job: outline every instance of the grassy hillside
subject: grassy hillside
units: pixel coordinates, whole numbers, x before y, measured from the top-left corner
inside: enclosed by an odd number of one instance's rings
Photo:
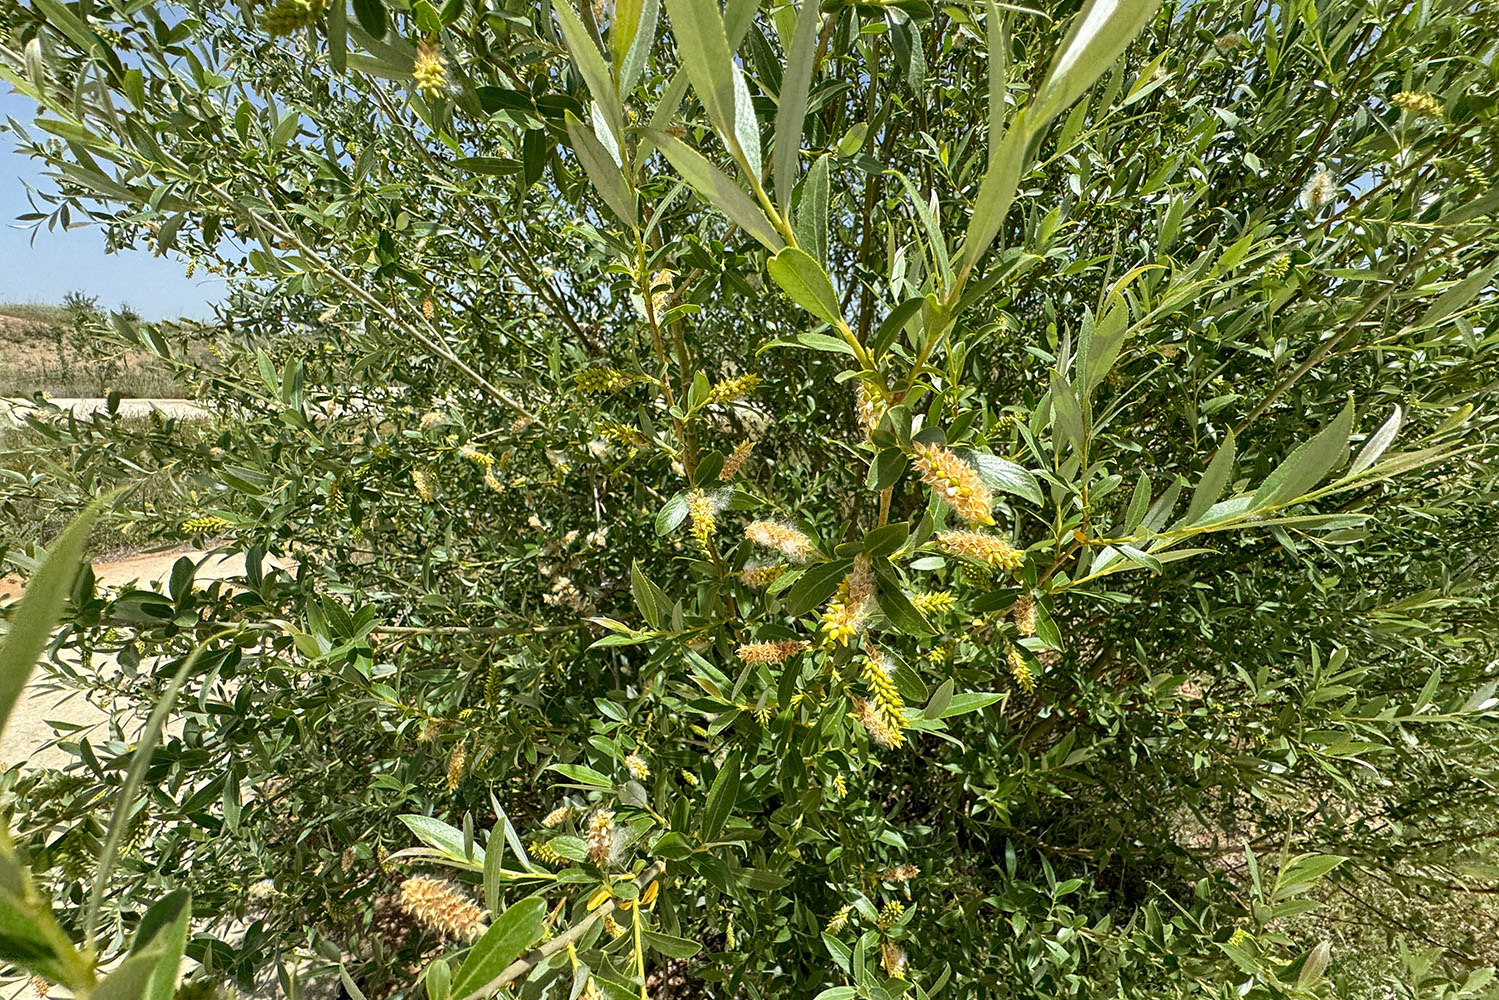
[[[52,304],[0,302],[0,396],[29,396],[40,391],[55,397],[97,397],[116,389],[128,398],[175,398],[184,392],[157,360],[144,352],[121,355],[91,351],[86,337],[79,333],[75,320],[77,308],[88,308],[81,300],[78,306]]]

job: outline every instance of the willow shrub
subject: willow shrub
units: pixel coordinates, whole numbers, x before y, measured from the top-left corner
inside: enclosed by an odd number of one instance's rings
[[[198,540],[247,557],[237,584],[198,585],[188,558],[162,589],[76,590],[49,675],[114,707],[110,731],[65,735],[79,762],[62,773],[9,775],[14,828],[68,933],[95,929],[78,911],[106,840],[122,843],[122,862],[101,887],[100,953],[120,949],[146,901],[190,887],[199,977],[249,987],[272,966],[293,994],[318,981],[364,996],[934,996],[1477,996],[1492,980],[1495,773],[1494,382],[1496,9],[1466,2],[884,4],[618,0],[589,7],[490,0],[243,3],[6,0],[4,77],[40,111],[12,128],[53,179],[34,224],[101,223],[115,245],[143,245],[229,279],[217,322],[169,329],[119,319],[96,335],[167,359],[224,421],[219,438],[170,446],[112,422],[37,418],[58,444],[57,475],[20,484],[66,509],[105,484],[126,484],[106,516],[163,541]],[[180,670],[183,690],[138,802],[122,780],[141,716]],[[132,493],[143,476],[174,482],[192,517],[154,515]]]

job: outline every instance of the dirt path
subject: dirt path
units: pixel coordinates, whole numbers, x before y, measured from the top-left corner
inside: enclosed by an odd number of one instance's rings
[[[165,417],[187,419],[207,419],[210,415],[208,411],[192,400],[159,398],[127,398],[119,400],[118,413],[122,418],[136,418],[148,416],[152,411],[160,411]],[[82,418],[107,411],[107,399],[100,397],[60,397],[51,399],[51,403]],[[23,423],[26,414],[37,409],[30,400],[13,398],[0,398],[0,419],[19,425]]]
[[[36,689],[40,667],[31,687],[24,693],[0,739],[0,765],[19,761],[33,767],[59,767],[71,757],[56,747],[45,747],[55,736],[49,721],[53,720],[81,726],[97,726],[107,719],[106,713],[76,692],[49,692]],[[172,551],[140,554],[94,564],[93,569],[101,585],[115,587],[132,583],[146,588],[163,589],[175,562],[184,555],[199,561],[205,554],[199,550],[181,548]],[[240,555],[213,556],[197,570],[196,580],[200,582],[240,575],[244,569],[244,557]],[[7,602],[19,598],[22,589],[20,580],[13,576],[0,578],[0,599]]]

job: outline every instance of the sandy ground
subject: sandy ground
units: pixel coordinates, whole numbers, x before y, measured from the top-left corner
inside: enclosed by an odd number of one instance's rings
[[[33,686],[24,693],[0,739],[0,762],[7,764],[19,762],[35,767],[58,767],[70,760],[70,756],[56,747],[45,747],[56,735],[48,722],[54,720],[82,726],[97,726],[106,719],[105,713],[75,692],[48,692],[37,690],[36,684],[41,668],[33,676]],[[93,569],[101,585],[118,586],[131,583],[148,588],[159,582],[162,590],[175,562],[185,555],[197,560],[203,558],[203,552],[184,548],[165,552],[140,554],[112,561],[95,563]],[[243,555],[213,556],[197,570],[196,580],[205,581],[243,574],[244,560]],[[0,600],[10,601],[20,597],[21,588],[16,577],[0,579]]]

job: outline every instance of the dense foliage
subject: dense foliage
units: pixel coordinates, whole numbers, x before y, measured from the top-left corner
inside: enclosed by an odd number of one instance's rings
[[[64,736],[79,762],[64,772],[8,772],[12,829],[73,933],[113,807],[129,826],[108,888],[100,950],[121,948],[145,903],[180,885],[193,890],[192,956],[244,990],[271,967],[292,992],[313,981],[369,996],[467,997],[499,973],[499,937],[546,938],[509,988],[524,996],[1386,996],[1486,996],[1494,961],[1496,674],[1494,420],[1499,8],[1472,2],[923,3],[616,0],[583,7],[490,0],[150,4],[148,0],[0,0],[0,74],[40,108],[16,133],[53,176],[50,223],[100,222],[116,244],[146,246],[231,280],[218,323],[164,328],[117,318],[95,336],[159,354],[216,410],[218,437],[57,416],[33,420],[67,459],[21,485],[66,509],[121,484],[104,519],[246,555],[238,583],[195,584],[189,558],[165,588],[104,592],[82,575],[49,671],[116,710],[111,732]],[[136,806],[123,779],[142,719],[180,671],[185,684]],[[151,476],[193,500],[190,518],[152,516],[137,492]]]

